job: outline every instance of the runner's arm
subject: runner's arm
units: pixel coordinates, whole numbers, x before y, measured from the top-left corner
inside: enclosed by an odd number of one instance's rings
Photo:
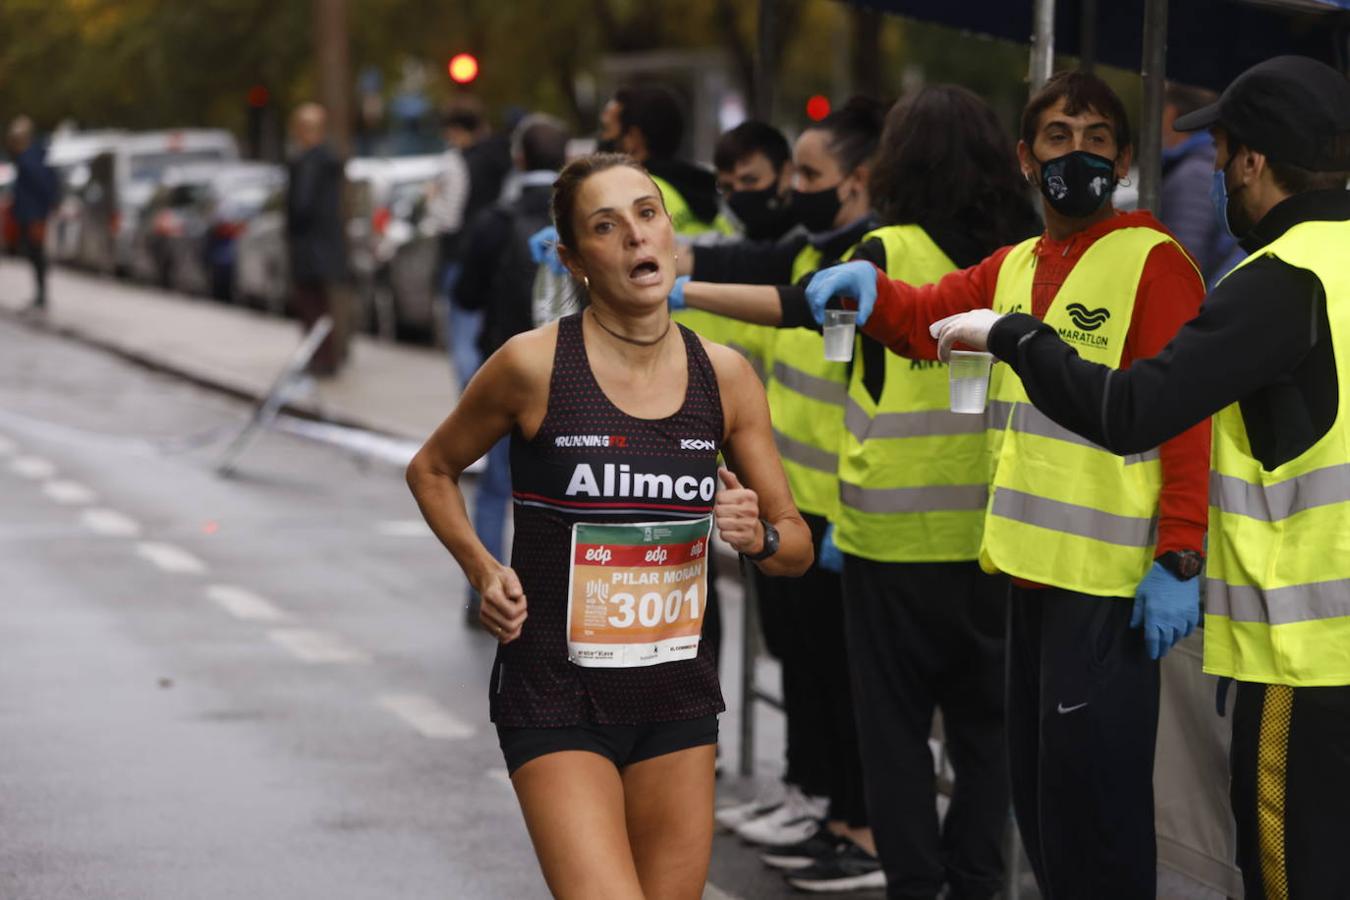
[[[747,361],[729,348],[704,342],[705,349],[714,363],[723,404],[725,428],[724,454],[736,480],[747,489],[758,508],[756,517],[772,524],[780,534],[779,550],[773,555],[755,564],[768,576],[800,576],[811,564],[814,553],[810,530],[795,508],[774,442],[767,401],[761,382]],[[755,521],[749,546],[738,546],[739,551],[753,553],[763,548],[763,528]],[[719,493],[719,514],[725,498]],[[735,489],[735,483],[726,486]]]
[[[541,339],[552,340],[557,327],[516,336],[488,359],[466,387],[457,405],[413,458],[406,471],[407,482],[429,527],[459,564],[471,586],[483,597],[482,621],[505,643],[517,637],[526,615],[526,601],[515,573],[493,557],[477,536],[466,510],[460,479],[463,472],[519,423],[524,428],[532,412],[528,401],[547,389],[547,367],[551,367],[552,355]]]

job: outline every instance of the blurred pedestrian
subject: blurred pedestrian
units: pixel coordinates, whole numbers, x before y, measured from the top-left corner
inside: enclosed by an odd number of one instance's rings
[[[498,201],[504,181],[512,166],[509,140],[492,133],[480,106],[474,99],[465,97],[458,100],[443,116],[444,136],[448,148],[447,165],[436,191],[442,237],[438,270],[440,279],[439,293],[448,299],[448,342],[452,364],[462,390],[483,360],[478,344],[483,321],[483,310],[469,309],[459,302],[456,289],[463,263],[461,225],[473,220],[477,213]],[[454,160],[457,153],[463,169]]]
[[[1177,119],[1216,101],[1218,95],[1205,89],[1171,83],[1166,88],[1163,118],[1162,176],[1158,218],[1197,261],[1207,285],[1211,285],[1244,256],[1235,239],[1214,218],[1210,194],[1216,151],[1209,134],[1177,131],[1174,125]]]
[[[29,260],[33,268],[36,293],[29,308],[43,311],[47,304],[47,262],[45,250],[46,223],[56,202],[58,193],[56,177],[45,161],[46,147],[34,138],[33,122],[27,116],[18,116],[10,124],[7,135],[8,147],[16,169],[11,214],[14,220],[14,234],[19,252]]]
[[[519,193],[512,201],[496,203],[479,212],[465,229],[462,241],[462,269],[456,292],[458,303],[466,310],[482,313],[483,319],[477,348],[484,359],[494,354],[509,338],[533,328],[533,295],[537,269],[531,255],[529,237],[551,223],[549,204],[552,187],[566,161],[568,132],[561,122],[545,115],[527,116],[516,129],[512,140],[514,161],[519,173]],[[500,439],[489,452],[487,468],[477,485],[474,509],[474,529],[486,549],[500,562],[507,562],[504,547],[507,511],[511,501],[509,439]],[[477,621],[478,596],[471,586],[468,607],[472,620]]]
[[[329,378],[337,373],[344,359],[345,311],[340,309],[341,287],[346,274],[345,234],[340,202],[344,180],[342,162],[326,142],[327,118],[324,108],[317,103],[306,103],[296,109],[291,118],[291,134],[296,151],[289,163],[286,208],[286,233],[295,312],[307,332],[325,314],[334,318],[334,329],[311,358],[310,374]]]

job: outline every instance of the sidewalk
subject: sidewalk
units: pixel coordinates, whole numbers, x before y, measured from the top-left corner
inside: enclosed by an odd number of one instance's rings
[[[302,339],[297,323],[211,300],[169,293],[153,288],[65,269],[53,269],[49,277],[49,307],[42,321],[50,329],[188,379],[249,398],[264,396]],[[438,350],[385,343],[360,335],[354,339],[347,366],[337,378],[320,381],[314,397],[294,403],[295,410],[325,420],[419,442],[425,439],[451,410],[459,391],[446,354]],[[24,260],[6,257],[0,260],[0,314],[13,316],[27,304],[33,293],[30,268]]]

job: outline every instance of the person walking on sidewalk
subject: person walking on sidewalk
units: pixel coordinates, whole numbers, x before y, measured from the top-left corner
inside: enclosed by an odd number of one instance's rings
[[[511,339],[483,365],[450,415],[409,464],[408,481],[426,520],[484,598],[480,620],[500,641],[489,692],[491,715],[545,880],[558,898],[701,897],[711,854],[717,714],[724,709],[712,656],[700,638],[712,524],[735,550],[773,574],[800,574],[813,558],[809,531],[794,508],[774,445],[763,388],[744,358],[671,322],[666,299],[675,278],[676,238],[658,188],[638,163],[623,155],[599,154],[574,161],[561,173],[551,203],[564,263],[591,300],[584,311]],[[509,433],[517,526],[510,568],[491,556],[470,526],[458,484],[464,468]],[[733,470],[717,468],[721,452]]]
[[[529,244],[530,237],[551,222],[549,203],[553,184],[565,163],[569,134],[562,124],[549,116],[527,116],[517,128],[513,141],[513,154],[519,174],[520,194],[510,202],[496,204],[480,212],[466,227],[463,239],[463,262],[457,292],[458,303],[465,309],[483,313],[477,349],[486,359],[517,334],[533,329],[533,291],[537,272]],[[511,498],[509,439],[504,437],[489,450],[486,470],[478,482],[474,507],[475,533],[496,560],[506,562],[504,547],[507,513]],[[471,587],[467,607],[472,620],[476,622],[480,599]]]
[[[1050,422],[1030,404],[1018,379],[1001,367],[989,387],[993,480],[980,547],[981,565],[1013,576],[1009,608],[1006,724],[1014,808],[1023,840],[1043,893],[1050,897],[1142,898],[1155,896],[1157,875],[1152,777],[1159,704],[1159,657],[1197,622],[1199,598],[1194,576],[1205,537],[1209,432],[1205,423],[1125,459]],[[1086,357],[1122,369],[1159,351],[1198,309],[1205,287],[1191,258],[1148,212],[1116,213],[1109,198],[1130,167],[1131,137],[1124,106],[1105,81],[1077,71],[1058,74],[1030,99],[1023,113],[1018,153],[1022,174],[1043,193],[1046,231],[927,286],[892,280],[870,263],[852,262],[818,274],[806,291],[818,322],[832,297],[856,298],[864,332],[910,358],[935,359],[938,348],[928,324],[967,310],[1024,311],[1062,331]]]
[[[45,161],[45,147],[35,139],[33,123],[27,116],[19,116],[12,121],[8,129],[7,142],[16,170],[10,214],[14,220],[13,236],[18,250],[29,260],[34,272],[35,294],[30,309],[41,311],[47,307],[47,261],[45,247],[46,225],[57,199],[57,184],[55,175]]]
[[[1162,352],[1118,372],[1075,350],[1071,340],[1025,315],[960,317],[939,329],[943,348],[956,341],[990,349],[1018,374],[1032,402],[1057,424],[1119,454],[1135,454],[1214,416],[1204,653],[1204,671],[1238,683],[1231,744],[1231,804],[1237,825],[1238,857],[1248,900],[1331,900],[1350,896],[1350,680],[1350,270],[1345,253],[1350,244],[1350,82],[1333,68],[1308,58],[1285,56],[1261,63],[1239,76],[1215,103],[1178,120],[1180,130],[1209,129],[1217,146],[1212,193],[1217,222],[1237,236],[1249,258],[1211,290],[1202,310]]]
[[[332,316],[334,327],[311,359],[310,373],[324,378],[336,375],[346,356],[346,310],[339,308],[342,300],[341,285],[346,276],[345,232],[341,211],[341,201],[344,178],[342,163],[326,142],[327,117],[322,105],[307,102],[293,112],[290,131],[297,151],[289,163],[286,202],[286,233],[294,309],[306,332],[323,316]]]

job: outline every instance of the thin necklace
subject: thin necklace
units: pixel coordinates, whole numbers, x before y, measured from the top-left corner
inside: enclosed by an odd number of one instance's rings
[[[646,347],[656,345],[665,339],[669,332],[673,321],[668,318],[665,330],[656,338],[649,340],[641,340],[623,335],[609,328],[592,309],[592,318],[601,328],[614,337],[629,344]]]

